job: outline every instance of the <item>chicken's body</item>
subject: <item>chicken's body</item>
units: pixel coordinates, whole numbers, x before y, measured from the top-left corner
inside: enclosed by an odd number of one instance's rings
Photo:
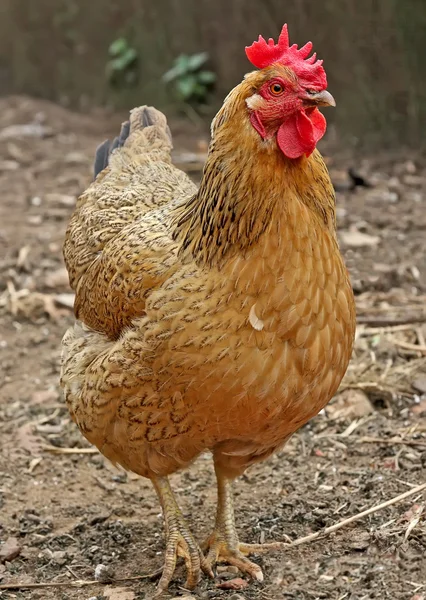
[[[64,336],[62,382],[71,414],[87,439],[115,463],[155,481],[191,463],[202,451],[211,450],[219,477],[233,479],[249,465],[270,455],[327,403],[337,389],[349,361],[354,335],[354,306],[351,285],[336,242],[333,188],[319,152],[292,162],[278,150],[274,141],[264,143],[260,151],[256,132],[249,125],[237,131],[232,127],[244,109],[248,89],[232,93],[213,123],[210,152],[198,192],[187,176],[171,165],[168,131],[164,117],[154,109],[142,108],[132,113],[130,133],[124,147],[113,152],[109,165],[81,197],[67,233],[65,256],[72,285],[76,291],[76,313],[80,322]]]

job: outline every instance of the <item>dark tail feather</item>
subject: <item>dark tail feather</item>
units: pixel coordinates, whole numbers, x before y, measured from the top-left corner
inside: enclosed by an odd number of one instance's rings
[[[167,124],[166,117],[159,111],[153,107],[146,106],[142,106],[132,110],[130,116],[129,120],[122,124],[120,135],[114,139],[112,143],[108,140],[104,142],[97,148],[95,157],[94,168],[94,178],[96,179],[97,175],[107,167],[109,163],[109,158],[111,154],[115,149],[123,146],[131,132],[150,127],[155,127],[159,133],[164,137],[164,132],[167,139],[171,142],[172,138],[170,130]]]
[[[107,167],[109,162],[109,158],[111,154],[115,149],[123,146],[130,133],[130,121],[125,121],[122,125],[119,137],[115,137],[112,143],[108,139],[99,145],[96,151],[94,165],[94,179],[96,179],[97,175]]]

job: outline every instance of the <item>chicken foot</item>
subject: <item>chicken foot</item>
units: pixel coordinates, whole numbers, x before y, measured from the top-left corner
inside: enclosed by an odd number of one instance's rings
[[[166,591],[175,572],[177,557],[183,557],[187,572],[186,588],[192,589],[197,585],[202,571],[213,578],[213,571],[208,565],[200,548],[189,529],[176,500],[167,477],[152,477],[152,482],[160,500],[165,521],[166,539],[166,546],[164,567],[157,591],[157,596]]]
[[[223,475],[216,466],[216,471],[218,495],[218,500],[215,527],[214,531],[203,545],[203,550],[207,551],[206,559],[208,567],[212,569],[216,563],[227,563],[236,567],[242,572],[247,574],[252,578],[258,581],[263,581],[263,573],[260,567],[248,559],[247,556],[254,553],[260,553],[282,548],[281,542],[265,544],[250,544],[240,543],[236,529],[234,512],[232,488],[232,480]]]

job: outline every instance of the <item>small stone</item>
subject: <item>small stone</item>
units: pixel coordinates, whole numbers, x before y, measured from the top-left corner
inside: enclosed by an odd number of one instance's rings
[[[76,197],[74,196],[67,195],[55,193],[50,193],[46,195],[46,200],[50,203],[60,207],[67,208],[74,208],[76,203]]]
[[[113,588],[108,588],[103,591],[103,597],[105,597],[109,600],[135,600],[135,593],[131,589],[123,587],[117,587]]]
[[[404,167],[406,172],[410,174],[415,174],[417,170],[417,168],[415,164],[412,160],[409,160],[405,162]]]
[[[217,565],[216,569],[217,573],[220,573],[228,571],[228,565]]]
[[[102,564],[98,564],[95,569],[95,580],[105,584],[110,583],[112,582],[114,578],[113,575],[112,570],[107,566]]]
[[[370,544],[370,536],[369,532],[365,531],[357,531],[349,535],[347,540],[349,547],[355,550],[362,551],[366,550]]]
[[[232,565],[228,565],[227,567],[227,571],[234,574],[238,574],[240,572],[238,568],[238,567]]]
[[[68,164],[87,164],[91,162],[88,156],[81,152],[75,151],[68,153],[65,157],[65,162]]]
[[[46,276],[45,281],[45,285],[51,289],[55,289],[61,287],[69,287],[69,278],[67,270],[65,268],[61,268],[51,272]]]
[[[426,375],[422,375],[413,380],[412,385],[414,389],[422,394],[426,394]]]
[[[54,296],[55,303],[59,305],[59,306],[72,309],[74,306],[75,295],[72,293],[61,293],[63,294],[58,294]]]
[[[370,235],[354,229],[350,230],[342,230],[340,233],[340,237],[343,244],[348,247],[356,247],[375,246],[379,244],[381,240],[379,236]]]
[[[52,554],[52,561],[56,564],[60,566],[62,566],[66,564],[67,560],[67,556],[66,552],[62,551],[54,551]]]
[[[30,215],[27,217],[27,221],[30,225],[34,225],[36,226],[41,224],[43,220],[43,219],[42,215],[38,215]]]
[[[422,177],[415,175],[408,174],[404,176],[403,180],[406,185],[414,187],[420,187],[424,184],[424,179]]]
[[[229,596],[228,600],[246,600],[246,599],[243,595],[239,594],[231,594],[233,595]]]
[[[327,416],[333,420],[344,419],[352,419],[364,417],[370,414],[374,413],[374,408],[367,395],[362,390],[350,389],[346,389],[335,396],[333,402],[327,406],[326,411]]]
[[[9,537],[4,544],[0,546],[0,563],[9,562],[16,558],[20,554],[21,548],[18,542],[17,538]]]

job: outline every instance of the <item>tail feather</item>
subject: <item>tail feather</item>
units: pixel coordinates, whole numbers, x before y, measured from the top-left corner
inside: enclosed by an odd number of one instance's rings
[[[94,165],[94,180],[96,176],[108,166],[110,157],[113,151],[124,146],[127,140],[131,140],[134,133],[141,130],[151,128],[155,130],[155,137],[159,137],[166,140],[171,143],[172,136],[165,115],[153,107],[145,106],[134,108],[130,113],[130,119],[122,124],[120,135],[114,139],[112,143],[108,139],[99,145],[96,151]]]
[[[106,140],[98,146],[96,150],[95,156],[94,167],[94,179],[96,179],[97,175],[107,167],[108,165],[110,150],[111,145],[110,140]]]

